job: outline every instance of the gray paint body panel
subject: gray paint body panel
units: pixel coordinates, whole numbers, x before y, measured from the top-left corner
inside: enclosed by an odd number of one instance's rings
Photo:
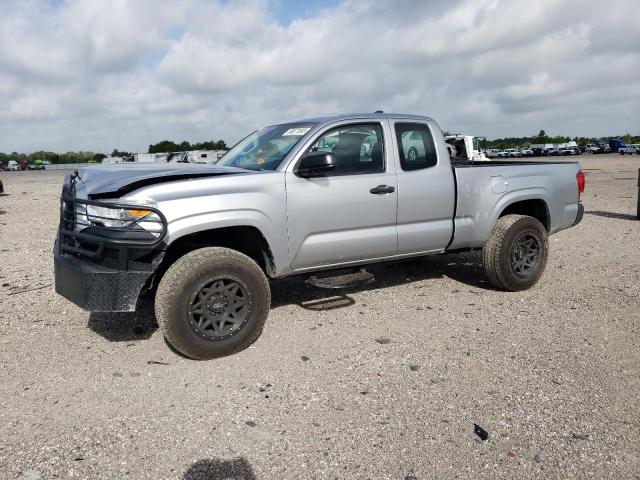
[[[508,205],[525,200],[543,200],[548,207],[550,219],[550,234],[572,226],[578,212],[578,193],[576,175],[581,168],[578,163],[556,164],[548,164],[540,163],[528,165],[467,167],[455,169],[458,188],[458,202],[455,221],[455,237],[450,248],[481,247],[488,237],[500,214]],[[507,190],[494,193],[495,181],[491,178],[500,177],[507,185]]]
[[[426,124],[433,138],[437,156],[437,162],[435,166],[421,170],[403,171],[401,167],[396,136],[394,134],[394,151],[397,164],[398,186],[398,210],[397,219],[398,241],[398,253],[404,255],[408,254],[435,253],[444,251],[452,236],[455,198],[455,182],[449,160],[447,147],[438,125],[431,119],[409,119],[400,117],[390,119],[393,130],[396,123],[411,123]]]
[[[294,175],[293,170],[301,154],[308,149],[318,136],[333,128],[354,123],[350,120],[331,122],[320,127],[301,144],[286,171],[286,179],[290,262],[292,270],[298,270],[382,257],[397,254],[397,234],[396,225],[397,205],[397,183],[392,138],[387,120],[379,119],[365,119],[365,123],[378,123],[382,129],[384,148],[385,171],[381,173],[303,178]],[[396,192],[382,195],[371,194],[370,189],[379,185],[388,185],[396,188]]]

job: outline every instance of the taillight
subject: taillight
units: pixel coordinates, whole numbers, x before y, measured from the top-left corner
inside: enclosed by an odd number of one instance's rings
[[[583,200],[582,199],[582,195],[585,189],[585,178],[584,174],[581,170],[576,174],[576,178],[579,196],[579,201]]]

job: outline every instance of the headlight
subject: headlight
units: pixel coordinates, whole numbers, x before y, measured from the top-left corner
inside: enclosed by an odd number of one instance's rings
[[[110,228],[123,228],[135,225],[151,231],[159,231],[162,227],[158,215],[142,206],[138,208],[114,208],[92,205],[86,205],[86,217],[89,222],[94,225]]]
[[[118,209],[92,205],[87,205],[86,209],[87,217],[91,223],[108,227],[124,227],[134,221],[143,219],[146,216],[152,213],[150,210],[138,209]]]

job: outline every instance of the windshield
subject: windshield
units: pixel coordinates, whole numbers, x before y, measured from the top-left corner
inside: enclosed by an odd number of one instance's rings
[[[266,127],[253,133],[238,143],[221,158],[215,165],[236,167],[253,170],[275,170],[294,146],[312,127],[314,123],[306,123],[302,124],[283,124]]]

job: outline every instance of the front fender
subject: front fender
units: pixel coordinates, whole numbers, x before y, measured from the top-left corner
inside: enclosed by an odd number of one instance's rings
[[[184,236],[204,231],[219,229],[229,227],[252,227],[258,230],[266,240],[272,255],[275,277],[288,272],[288,256],[286,232],[285,224],[278,224],[264,212],[253,209],[235,209],[216,212],[207,212],[188,215],[169,221],[166,241],[169,245]]]
[[[233,227],[251,227],[257,229],[268,243],[272,256],[274,272],[277,276],[288,268],[288,248],[286,194],[284,183],[284,174],[277,172],[263,172],[253,175],[234,175],[178,181],[148,186],[131,195],[153,200],[167,220],[167,235],[165,240],[168,245],[187,235],[214,229]]]

